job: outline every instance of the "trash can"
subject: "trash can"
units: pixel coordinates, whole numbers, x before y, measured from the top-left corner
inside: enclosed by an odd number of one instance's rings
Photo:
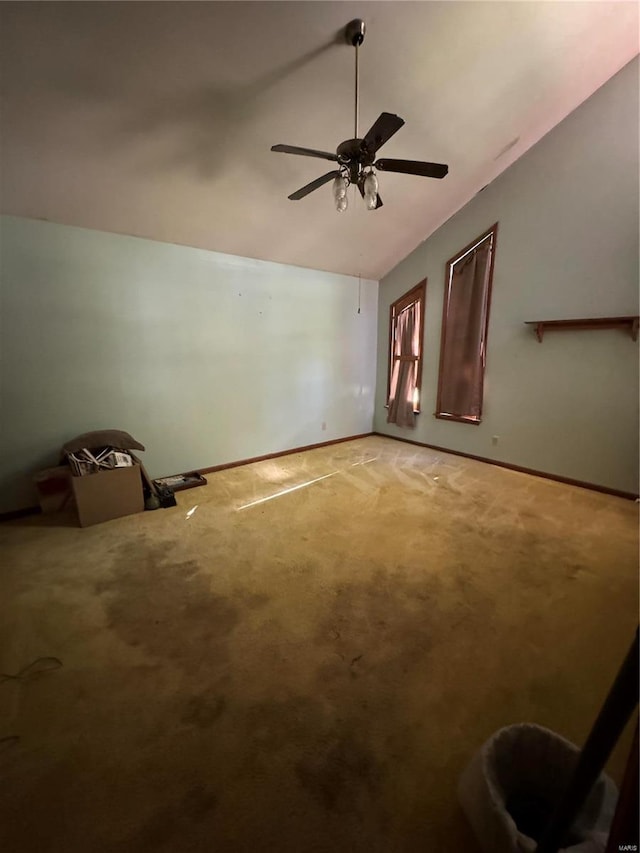
[[[576,746],[556,733],[535,724],[524,723],[506,727],[498,731],[483,744],[461,776],[458,788],[459,800],[481,847],[487,853],[532,853],[569,781],[580,751]],[[572,853],[604,853],[608,833],[616,806],[617,788],[608,776],[601,774],[573,826],[564,851]]]

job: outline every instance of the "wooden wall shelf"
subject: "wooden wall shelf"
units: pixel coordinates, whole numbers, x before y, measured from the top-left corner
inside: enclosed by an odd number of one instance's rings
[[[640,316],[609,317],[576,319],[526,321],[525,325],[533,326],[539,342],[543,341],[544,331],[570,329],[576,330],[595,329],[619,329],[628,331],[634,341],[638,339],[638,331]]]

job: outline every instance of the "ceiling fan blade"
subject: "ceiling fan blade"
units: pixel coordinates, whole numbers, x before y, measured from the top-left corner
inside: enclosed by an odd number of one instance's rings
[[[315,157],[337,162],[337,155],[327,152],[306,148],[279,144],[271,147],[271,151],[283,153],[295,154],[299,155]]]
[[[289,200],[299,200],[341,174],[339,170],[334,170],[316,179],[288,196]]]
[[[377,161],[374,165],[378,170],[435,178],[444,178],[448,172],[448,166],[444,164],[440,164],[420,161],[416,161],[395,159],[383,159]]]
[[[364,144],[368,151],[372,154],[376,153],[404,124],[404,120],[394,114],[383,112],[376,121],[364,137]]]
[[[377,199],[376,210],[383,206],[383,203],[379,194],[377,194]],[[365,196],[364,187],[362,182],[358,182],[358,186],[361,194],[364,199]]]

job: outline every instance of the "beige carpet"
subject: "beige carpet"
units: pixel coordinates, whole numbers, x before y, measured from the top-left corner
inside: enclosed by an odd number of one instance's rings
[[[513,722],[535,720],[582,744],[623,656],[637,624],[638,504],[377,437],[372,437],[210,475],[208,486],[178,494],[179,505],[82,530],[63,518],[39,517],[0,525],[0,671],[13,674],[39,656],[56,656],[64,665],[56,670],[0,684],[0,738],[14,738],[0,742],[0,847],[9,853],[65,853],[229,851],[233,853],[393,853],[474,851],[473,841],[455,800],[456,779],[472,753],[494,730]],[[615,752],[609,769],[619,782],[629,737]]]

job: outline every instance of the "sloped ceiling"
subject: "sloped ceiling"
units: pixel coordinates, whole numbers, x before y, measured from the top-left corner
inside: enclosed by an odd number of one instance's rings
[[[638,53],[638,5],[634,2],[141,2],[2,3],[2,212],[337,272],[379,279],[449,217]],[[360,124],[361,136],[383,110],[399,114],[407,123],[383,149],[383,156],[448,162],[451,173],[442,181],[386,173],[379,175],[384,208],[367,212],[359,197],[351,197],[348,212],[336,213],[330,183],[298,203],[286,195],[332,168],[324,161],[269,152],[271,145],[282,142],[332,151],[353,134],[355,50],[340,38],[344,25],[354,17],[364,18],[368,30],[360,55]]]

